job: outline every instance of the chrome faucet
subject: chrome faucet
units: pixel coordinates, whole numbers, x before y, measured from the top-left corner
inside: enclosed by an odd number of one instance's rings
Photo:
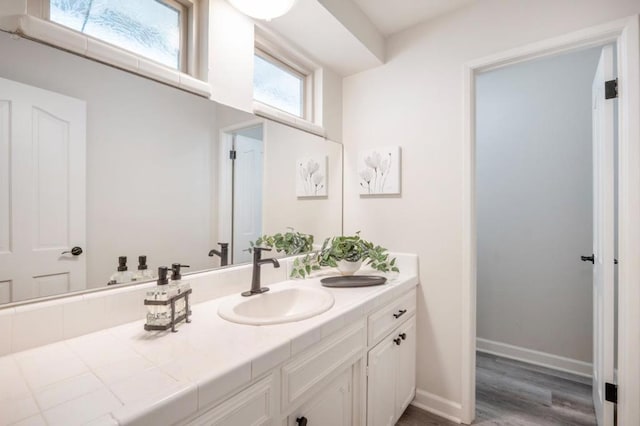
[[[218,243],[221,247],[219,251],[214,249],[210,250],[209,254],[207,255],[211,257],[215,255],[216,255],[220,257],[220,266],[224,266],[228,265],[228,249],[229,243]]]
[[[267,292],[270,289],[267,287],[261,287],[260,281],[261,275],[261,265],[266,264],[272,264],[276,268],[280,267],[278,260],[273,258],[265,259],[261,259],[261,255],[262,251],[271,251],[271,249],[262,247],[253,247],[253,266],[251,290],[242,293],[242,296],[246,297]]]

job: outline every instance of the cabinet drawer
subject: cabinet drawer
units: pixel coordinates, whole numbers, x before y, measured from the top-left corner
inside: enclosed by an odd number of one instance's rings
[[[368,321],[368,345],[373,346],[383,337],[415,313],[416,307],[416,290],[414,289],[409,292],[398,299],[390,303],[369,316]]]
[[[272,424],[274,409],[274,385],[273,375],[269,375],[268,377],[252,385],[204,414],[189,422],[189,426],[236,426],[240,425],[253,426]]]
[[[362,356],[366,347],[366,339],[364,327],[364,321],[360,321],[337,335],[308,349],[299,356],[282,367],[282,404],[283,410],[293,404],[298,403],[301,398],[314,387],[323,385],[327,378],[343,365],[349,363]]]

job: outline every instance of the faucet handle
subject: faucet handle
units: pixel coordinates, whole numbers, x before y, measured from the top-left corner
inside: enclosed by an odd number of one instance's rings
[[[228,248],[229,244],[228,242],[224,243],[217,242],[219,243],[216,244],[220,245],[222,249]]]
[[[253,256],[254,262],[257,262],[261,260],[261,256],[263,251],[271,251],[272,249],[268,247],[254,247],[252,248],[253,252]]]
[[[252,249],[258,252],[265,251],[271,251],[272,249],[268,247],[263,247],[255,246],[257,247],[253,247]]]

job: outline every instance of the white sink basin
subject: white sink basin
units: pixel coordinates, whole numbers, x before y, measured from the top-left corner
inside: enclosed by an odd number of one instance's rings
[[[277,324],[298,321],[318,315],[330,309],[334,303],[334,298],[332,294],[322,289],[299,287],[289,287],[281,289],[273,289],[268,292],[248,297],[239,296],[225,301],[220,305],[218,313],[222,318],[235,323],[254,325],[262,325]]]

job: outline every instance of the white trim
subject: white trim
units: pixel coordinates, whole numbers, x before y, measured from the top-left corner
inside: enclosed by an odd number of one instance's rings
[[[416,407],[456,423],[461,423],[460,417],[461,415],[461,405],[453,401],[445,399],[416,387],[415,398],[410,404]]]
[[[477,338],[477,351],[510,359],[569,373],[585,377],[592,378],[593,364],[574,359],[534,350],[522,347],[499,342],[481,338]]]
[[[211,97],[211,89],[208,83],[192,76],[161,64],[100,40],[75,31],[47,20],[28,15],[0,16],[0,30],[8,32],[77,54],[86,58],[110,65],[177,88],[206,97]]]
[[[322,137],[326,137],[326,132],[324,128],[314,123],[285,112],[278,109],[257,101],[253,101],[253,113],[260,117],[266,118],[279,123]]]
[[[474,82],[476,73],[532,59],[614,42],[618,46],[619,110],[619,231],[618,361],[619,379],[618,425],[623,426],[636,425],[640,415],[640,362],[640,339],[638,335],[640,320],[640,254],[640,186],[640,123],[637,119],[640,114],[640,34],[639,15],[630,17],[492,55],[465,64],[463,71],[464,84],[463,133],[463,224],[462,247],[463,260],[462,307],[462,422],[470,424],[475,416],[476,291],[476,270],[475,175],[475,117],[475,91]]]

